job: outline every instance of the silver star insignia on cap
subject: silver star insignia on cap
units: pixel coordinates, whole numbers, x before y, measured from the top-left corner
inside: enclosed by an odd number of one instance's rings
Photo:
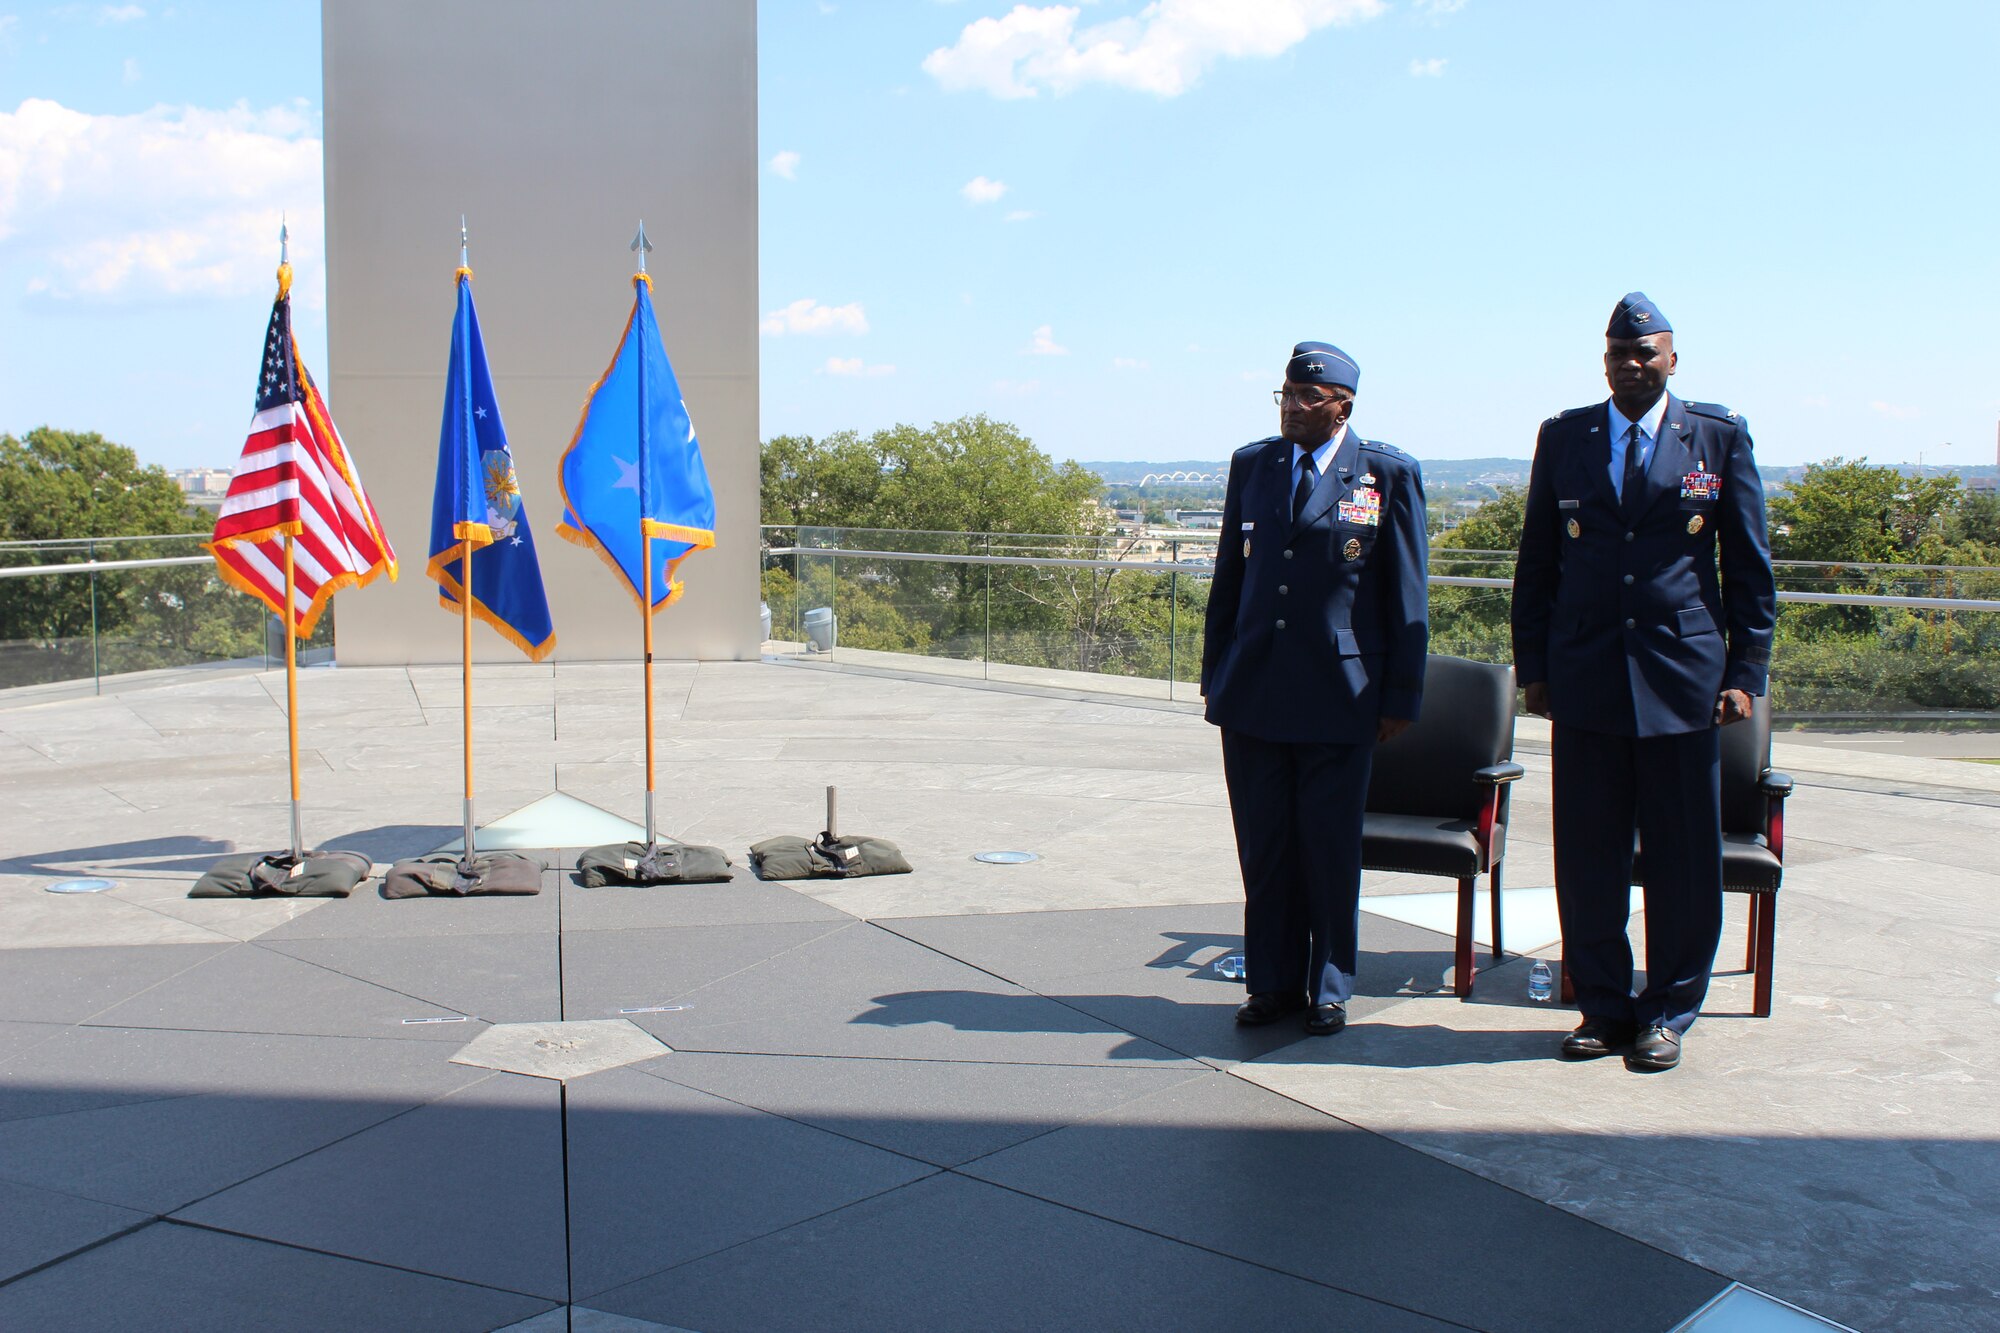
[[[1631,319],[1636,324],[1644,324],[1650,322],[1651,315],[1646,312],[1642,311],[1632,312]]]

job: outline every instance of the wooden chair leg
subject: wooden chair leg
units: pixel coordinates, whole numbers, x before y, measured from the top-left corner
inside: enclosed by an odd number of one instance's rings
[[[1756,969],[1760,918],[1764,895],[1752,892],[1748,897],[1748,925],[1746,940],[1745,970],[1750,971]]]
[[[1476,878],[1463,878],[1458,881],[1457,924],[1454,976],[1454,991],[1460,997],[1469,996],[1473,991],[1474,973],[1473,921]]]
[[[1775,944],[1775,895],[1758,894],[1754,899],[1759,905],[1754,963],[1755,989],[1754,1015],[1758,1017],[1769,1017],[1772,1011]]]
[[[1501,899],[1501,864],[1495,863],[1491,868],[1489,882],[1490,899],[1491,945],[1490,957],[1492,965],[1499,966],[1503,960],[1503,929]]]

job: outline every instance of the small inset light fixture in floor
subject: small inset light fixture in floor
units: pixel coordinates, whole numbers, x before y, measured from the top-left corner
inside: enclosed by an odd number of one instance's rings
[[[52,883],[47,886],[47,892],[62,894],[83,894],[103,892],[115,887],[115,881],[101,878],[75,878]]]
[[[979,862],[993,864],[1024,864],[1039,860],[1038,854],[1029,851],[1013,850],[985,851],[973,854],[972,859]]]

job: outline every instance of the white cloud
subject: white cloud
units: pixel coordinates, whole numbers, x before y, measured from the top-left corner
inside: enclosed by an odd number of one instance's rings
[[[1017,223],[1032,220],[1040,216],[1039,212],[1031,210],[1014,210],[1007,213],[1003,220],[1009,223]]]
[[[954,45],[933,50],[922,66],[946,91],[978,90],[1006,99],[1033,97],[1045,88],[1059,95],[1096,82],[1171,98],[1189,89],[1218,58],[1273,57],[1291,48],[1320,28],[1370,19],[1385,11],[1386,0],[1153,0],[1139,14],[1079,28],[1080,7],[1018,4],[1002,18],[982,18],[966,26]]]
[[[140,65],[137,59],[127,57],[123,63],[123,82],[128,85],[135,84],[141,79]]]
[[[760,327],[766,335],[845,333],[864,334],[868,332],[869,326],[862,304],[854,303],[833,307],[819,304],[811,298],[801,298],[781,309],[766,313]]]
[[[963,186],[960,192],[967,201],[976,204],[988,204],[996,202],[1007,193],[1008,187],[1005,183],[989,179],[982,175],[974,178]]]
[[[1150,364],[1146,360],[1121,356],[1113,358],[1113,367],[1122,370],[1150,370]]]
[[[1458,12],[1465,7],[1467,0],[1416,0],[1414,7],[1417,13],[1434,18],[1441,18]]]
[[[796,179],[796,173],[801,161],[801,156],[798,152],[787,150],[776,153],[769,161],[768,166],[773,173],[783,179],[790,181]]]
[[[1044,324],[1034,331],[1031,344],[1023,350],[1023,354],[1051,356],[1068,355],[1068,349],[1056,343],[1052,331],[1052,325]]]
[[[164,106],[133,115],[90,115],[44,99],[28,99],[12,112],[0,112],[0,238],[29,272],[28,292],[47,299],[115,302],[242,295],[271,289],[281,214],[290,215],[297,298],[305,306],[323,303],[321,142],[303,102],[257,112],[242,104],[226,110]]]
[[[1871,410],[1884,417],[1893,420],[1904,421],[1916,419],[1921,415],[1920,409],[1916,407],[1899,405],[1876,399],[1869,404]]]
[[[1429,59],[1413,59],[1408,66],[1408,72],[1413,77],[1441,77],[1448,62],[1446,58],[1433,58]]]
[[[887,364],[864,364],[861,358],[847,358],[829,357],[822,369],[824,373],[837,376],[874,378],[895,374],[896,366]]]
[[[96,20],[100,25],[121,24],[140,20],[146,17],[147,10],[135,3],[117,6],[104,6],[98,12]]]

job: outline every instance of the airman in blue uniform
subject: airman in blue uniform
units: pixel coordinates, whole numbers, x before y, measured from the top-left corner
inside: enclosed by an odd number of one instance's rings
[[[1428,635],[1426,512],[1418,463],[1390,445],[1361,439],[1347,427],[1359,378],[1355,362],[1331,343],[1297,344],[1278,397],[1282,434],[1238,449],[1230,466],[1220,546],[1207,610],[1201,680],[1208,721],[1218,726],[1246,897],[1245,940],[1248,997],[1236,1021],[1257,1026],[1305,1008],[1307,1032],[1326,1035],[1342,1028],[1357,966],[1362,817],[1375,745],[1400,733],[1419,713]]]
[[[1565,962],[1583,1018],[1561,1047],[1568,1059],[1594,1058],[1628,1048],[1627,1065],[1644,1071],[1672,1068],[1705,994],[1721,927],[1722,896],[1718,727],[1749,716],[1750,696],[1765,693],[1776,606],[1762,488],[1746,423],[1726,407],[1681,401],[1666,391],[1676,365],[1672,328],[1656,305],[1636,291],[1619,301],[1606,331],[1610,401],[1565,412],[1542,425],[1533,462],[1511,606],[1514,658],[1529,711],[1551,718],[1556,882]],[[1646,851],[1646,984],[1636,995],[1627,924],[1635,827]]]

